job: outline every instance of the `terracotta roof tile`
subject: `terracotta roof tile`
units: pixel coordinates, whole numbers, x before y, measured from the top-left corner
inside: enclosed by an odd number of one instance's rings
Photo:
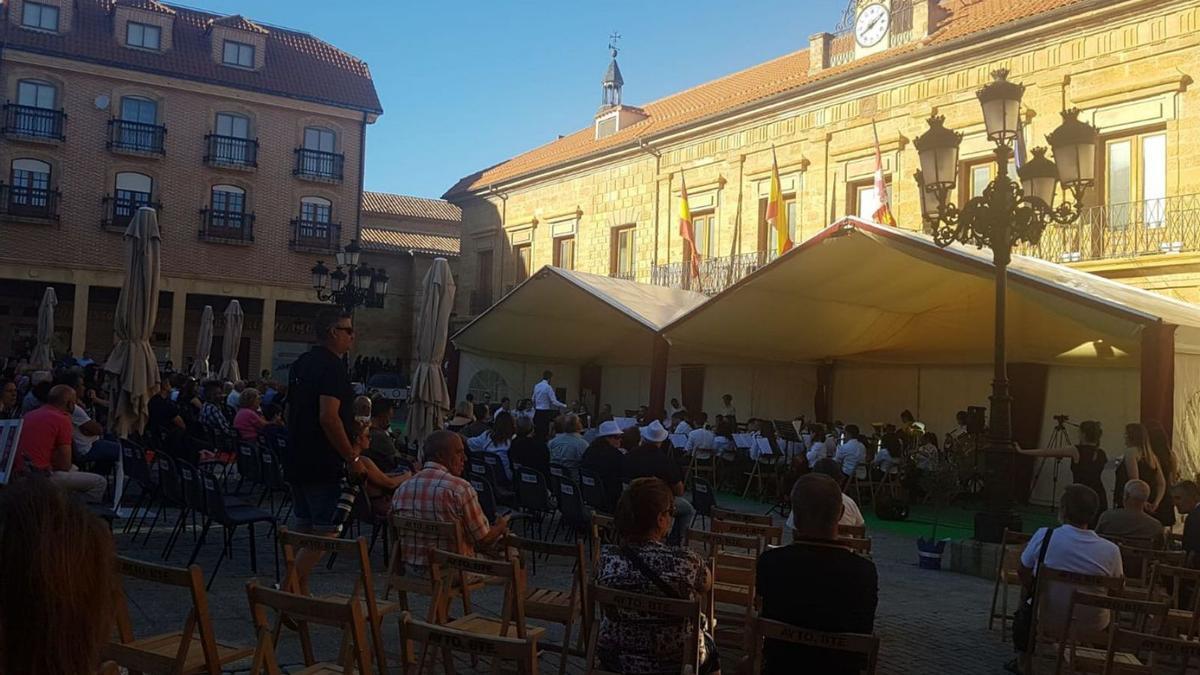
[[[648,118],[597,141],[590,126],[463,178],[445,193],[448,197],[581,158],[679,127],[692,122],[880,61],[893,59],[912,52],[924,45],[941,43],[1079,2],[1084,0],[941,0],[946,16],[931,36],[924,42],[915,42],[810,75],[808,49],[800,50],[641,106]]]
[[[306,33],[273,27],[266,33],[265,67],[260,72],[223,66],[213,61],[208,27],[210,21],[222,19],[219,15],[183,7],[163,5],[176,13],[172,49],[161,53],[123,48],[114,34],[109,0],[74,0],[76,5],[74,25],[67,32],[56,34],[23,29],[6,20],[0,22],[0,40],[8,50],[31,52],[264,93],[376,113],[383,112],[368,67],[364,62]],[[132,5],[139,6],[154,0],[133,0]]]
[[[461,222],[461,208],[443,200],[423,198],[389,193],[363,191],[362,202],[364,212],[414,218],[447,221],[457,223]]]
[[[460,238],[450,236],[401,231],[384,228],[362,227],[360,235],[361,244],[365,250],[395,253],[407,253],[411,251],[444,256],[458,256],[460,252]]]
[[[254,33],[267,34],[269,31],[261,26],[247,19],[240,15],[232,15],[211,19],[207,22],[211,26],[220,26]]]
[[[146,10],[171,15],[176,13],[174,9],[155,0],[113,0],[112,5]]]

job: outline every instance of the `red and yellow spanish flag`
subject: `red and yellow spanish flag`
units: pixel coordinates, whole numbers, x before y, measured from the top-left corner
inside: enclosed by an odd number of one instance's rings
[[[874,187],[878,205],[872,216],[873,221],[880,224],[896,227],[897,223],[890,209],[890,196],[884,173],[878,135],[873,119],[872,124],[874,135],[876,167],[874,178]]]
[[[685,181],[681,171],[680,177],[681,181],[681,199],[679,209],[679,223],[680,233],[690,254],[690,274],[692,278],[699,279],[699,255],[695,244],[694,227],[689,207]]]
[[[793,243],[790,237],[790,230],[787,211],[784,203],[774,147],[772,147],[772,170],[770,180],[770,192],[766,212],[766,219],[769,226],[775,230],[777,242],[777,253],[781,255],[793,247]]]

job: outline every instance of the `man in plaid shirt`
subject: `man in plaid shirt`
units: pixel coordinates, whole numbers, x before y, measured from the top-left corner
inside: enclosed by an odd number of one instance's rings
[[[508,515],[500,516],[494,524],[489,524],[480,506],[477,493],[468,481],[460,477],[466,462],[465,447],[461,435],[448,431],[437,431],[425,439],[424,456],[428,458],[422,469],[395,491],[392,501],[392,511],[406,517],[457,523],[463,538],[463,547],[457,550],[453,542],[416,534],[405,534],[401,544],[401,555],[409,574],[422,575],[427,571],[428,563],[427,551],[430,546],[474,557],[476,548],[486,549],[495,545],[508,530]]]
[[[237,438],[237,434],[221,406],[222,398],[221,384],[215,381],[206,383],[205,388],[206,403],[202,407],[200,418],[201,425],[214,434],[219,441],[231,441]]]

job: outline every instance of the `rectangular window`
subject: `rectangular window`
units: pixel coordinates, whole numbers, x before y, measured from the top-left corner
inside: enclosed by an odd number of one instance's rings
[[[635,275],[636,254],[635,245],[635,226],[630,226],[618,228],[613,231],[611,262],[610,266],[611,276],[633,280]]]
[[[52,85],[44,82],[28,80],[21,80],[18,85],[18,104],[22,106],[33,107],[44,109],[51,109],[55,108],[56,90]]]
[[[873,179],[869,181],[849,185],[848,193],[851,197],[850,208],[850,213],[864,220],[872,221],[875,213],[879,206]],[[891,189],[891,182],[889,178],[885,183],[890,193]]]
[[[216,134],[234,138],[246,139],[249,135],[249,121],[246,117],[239,115],[224,113],[218,113],[216,116]]]
[[[255,60],[255,49],[254,45],[229,40],[225,40],[223,47],[223,63],[230,65],[246,68],[253,68]]]
[[[134,22],[127,23],[127,34],[126,45],[133,47],[154,50],[159,50],[161,42],[161,28],[157,26]]]
[[[310,127],[305,129],[304,136],[304,149],[329,153],[333,153],[335,148],[335,135],[333,131],[327,129],[315,127]]]
[[[23,5],[22,26],[38,29],[57,32],[59,27],[59,8],[55,6],[26,1]]]
[[[486,250],[477,252],[476,261],[476,291],[472,298],[471,314],[475,314],[484,310],[492,304],[493,298],[493,250]]]
[[[963,204],[970,199],[982,196],[985,189],[996,176],[995,165],[995,160],[985,160],[985,161],[965,165],[965,182],[964,189],[960,189],[959,193],[964,195]],[[1015,160],[1010,160],[1008,166],[1008,174],[1010,178],[1019,182]]]
[[[525,280],[530,276],[532,264],[532,253],[531,244],[515,245],[514,249],[516,284]]]
[[[554,266],[561,268],[570,270],[574,269],[575,245],[575,238],[572,236],[557,238],[554,243]]]
[[[716,257],[719,245],[719,239],[717,229],[717,220],[712,212],[703,214],[693,214],[693,226],[697,253],[704,259]]]
[[[157,106],[156,102],[151,100],[137,97],[124,97],[121,102],[121,118],[123,121],[134,122],[142,124],[157,124]]]
[[[759,251],[778,251],[778,241],[775,226],[767,221],[767,209],[769,202],[769,198],[759,198]],[[794,193],[784,193],[783,198],[788,221],[788,235],[793,244],[797,244],[798,216],[797,200]]]
[[[1109,226],[1118,229],[1137,224],[1150,228],[1161,227],[1164,223],[1167,181],[1167,153],[1166,136],[1161,131],[1107,140],[1103,155],[1104,202]]]

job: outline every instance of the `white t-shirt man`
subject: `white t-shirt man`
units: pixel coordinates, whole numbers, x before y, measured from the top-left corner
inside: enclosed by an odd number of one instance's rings
[[[842,497],[844,508],[842,516],[839,522],[839,526],[846,526],[861,527],[865,525],[865,521],[859,508],[855,501],[843,492]],[[786,522],[786,527],[790,530],[794,528],[794,517],[790,512]]]
[[[561,410],[567,406],[561,402],[556,398],[556,394],[554,388],[547,380],[543,379],[534,386],[532,398],[535,410],[541,411],[546,410]]]
[[[846,476],[853,476],[858,466],[866,461],[866,449],[864,445],[855,438],[851,438],[840,445],[835,453],[834,460],[841,465],[842,473]]]
[[[94,443],[100,437],[84,434],[81,430],[81,426],[91,421],[91,418],[83,408],[77,404],[72,414],[73,438],[73,446],[76,453],[81,456],[86,456],[91,450]]]
[[[815,467],[818,461],[829,456],[824,442],[819,440],[814,440],[806,453],[806,457],[810,468]]]
[[[716,447],[716,439],[714,433],[702,427],[689,431],[686,447],[686,452],[690,455],[694,455],[698,459],[707,460],[711,458]]]
[[[1063,524],[1054,530],[1047,548],[1045,563],[1047,567],[1062,571],[1114,577],[1124,577],[1121,554],[1117,545],[1101,537],[1091,530]],[[1038,594],[1047,593],[1044,613],[1039,619],[1040,624],[1053,633],[1059,632],[1064,624],[1070,600],[1075,587],[1064,584],[1038,584]],[[1075,612],[1074,624],[1085,632],[1101,632],[1108,626],[1110,619],[1108,611],[1089,607],[1080,607]],[[1021,566],[1036,570],[1042,542],[1048,529],[1042,527],[1033,536],[1021,556]]]

